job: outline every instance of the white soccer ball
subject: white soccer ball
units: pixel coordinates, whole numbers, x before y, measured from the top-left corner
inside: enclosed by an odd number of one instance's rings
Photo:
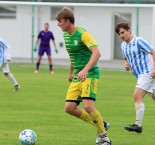
[[[19,140],[21,144],[22,145],[34,145],[36,142],[37,138],[36,134],[33,130],[29,129],[26,129],[22,131],[19,135]]]

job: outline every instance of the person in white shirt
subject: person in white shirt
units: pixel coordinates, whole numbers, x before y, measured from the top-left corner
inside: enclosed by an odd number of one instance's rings
[[[11,60],[11,48],[9,44],[2,38],[0,38],[0,72],[1,70],[4,74],[4,75],[8,77],[13,84],[14,86],[14,90],[17,91],[20,87],[20,86],[16,80],[14,76],[10,71],[9,67],[9,63]]]
[[[147,94],[151,95],[152,99],[155,100],[155,51],[147,41],[140,37],[135,36],[131,34],[131,30],[128,24],[129,23],[121,23],[117,25],[115,30],[116,32],[123,41],[121,45],[122,52],[124,60],[124,64],[125,68],[127,71],[131,70],[133,74],[137,79],[137,82],[133,96],[134,96],[135,108],[136,114],[135,123],[132,125],[127,126],[124,128],[128,131],[131,131],[139,133],[143,132],[142,131],[142,123],[144,115],[145,107],[144,100],[143,102],[143,97]]]

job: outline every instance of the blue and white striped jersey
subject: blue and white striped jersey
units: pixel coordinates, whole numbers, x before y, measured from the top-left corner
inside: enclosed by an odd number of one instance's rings
[[[133,73],[136,78],[138,78],[140,74],[147,74],[152,72],[154,68],[154,65],[153,60],[149,54],[153,49],[145,40],[139,37],[135,36],[134,36],[130,43],[123,42],[121,45],[122,53],[124,58],[127,59],[128,62]]]
[[[7,60],[11,60],[11,50],[10,46],[4,39],[0,38],[0,65],[2,65],[2,64],[7,62]]]

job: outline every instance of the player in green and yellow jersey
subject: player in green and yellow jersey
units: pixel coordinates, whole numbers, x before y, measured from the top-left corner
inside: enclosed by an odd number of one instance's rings
[[[77,82],[78,81],[77,76],[80,71],[86,66],[89,61],[91,57],[92,53],[90,50],[91,48],[96,47],[97,47],[97,43],[96,42],[89,33],[84,29],[80,27],[76,27],[75,31],[74,31],[73,35],[69,36],[71,35],[67,32],[64,33],[64,36],[66,48],[69,54],[72,66],[73,66],[74,71],[73,82]],[[99,79],[99,70],[97,64],[95,64],[88,72],[86,78],[90,78]],[[99,56],[100,55],[98,51],[98,58]]]
[[[86,122],[91,124],[97,128],[98,132],[98,136],[96,140],[96,144],[103,145],[111,145],[111,142],[108,137],[106,133],[106,130],[103,124],[103,120],[98,110],[95,108],[94,103],[96,99],[97,87],[99,76],[99,69],[97,65],[97,62],[100,57],[100,53],[96,42],[90,34],[89,32],[88,32],[84,29],[80,27],[76,27],[74,23],[75,20],[73,11],[69,8],[68,7],[64,7],[63,9],[58,12],[57,16],[58,24],[64,33],[64,37],[66,48],[70,57],[71,64],[70,65],[70,71],[68,79],[70,83],[70,84],[66,98],[65,109],[66,112]],[[82,101],[84,108],[85,109],[78,108],[78,104]]]

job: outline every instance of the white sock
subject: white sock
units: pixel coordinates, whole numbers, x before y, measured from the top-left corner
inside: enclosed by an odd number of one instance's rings
[[[18,84],[13,74],[11,72],[10,74],[9,72],[8,77],[15,87],[16,84],[17,86]]]
[[[137,102],[135,103],[136,115],[136,120],[135,124],[136,124],[141,127],[142,125],[143,118],[144,114],[145,106],[143,102]]]
[[[100,136],[104,141],[110,142],[110,141],[105,131],[102,135],[101,133]]]

